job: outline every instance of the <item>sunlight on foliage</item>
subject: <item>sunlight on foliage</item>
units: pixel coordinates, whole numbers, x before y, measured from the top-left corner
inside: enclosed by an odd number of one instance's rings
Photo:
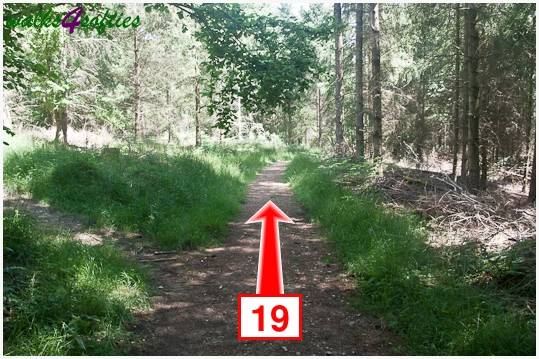
[[[4,353],[14,355],[52,355],[109,354],[118,352],[118,345],[129,336],[122,325],[129,320],[134,309],[142,309],[148,305],[148,296],[145,276],[135,264],[128,260],[110,245],[92,247],[73,241],[67,233],[40,229],[30,217],[17,211],[11,211],[4,214]]]
[[[440,253],[426,244],[426,229],[419,218],[411,214],[398,214],[382,207],[376,194],[370,193],[353,194],[334,183],[334,176],[351,168],[348,163],[321,162],[314,157],[304,154],[295,158],[288,169],[288,177],[296,194],[315,220],[319,221],[328,238],[335,247],[341,260],[358,281],[360,291],[355,304],[360,308],[370,310],[380,315],[392,329],[403,336],[411,354],[476,355],[533,355],[535,351],[535,315],[529,311],[513,290],[523,286],[534,290],[521,291],[520,295],[535,295],[535,274],[527,275],[510,288],[495,287],[491,284],[481,285],[471,279],[492,269],[489,261],[479,258],[475,252],[454,249],[452,257],[447,253]],[[496,275],[502,277],[511,273],[499,265]],[[511,260],[505,263],[512,269],[518,262]],[[501,255],[511,258],[519,258],[510,252]],[[369,170],[359,168],[360,172],[368,176]],[[447,259],[458,257],[460,262]]]

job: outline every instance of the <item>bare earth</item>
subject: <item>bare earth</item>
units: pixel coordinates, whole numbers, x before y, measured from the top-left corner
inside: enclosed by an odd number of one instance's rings
[[[159,288],[159,293],[154,297],[151,310],[137,315],[137,321],[133,329],[140,337],[135,343],[133,354],[144,355],[375,355],[393,354],[394,338],[385,331],[380,321],[356,312],[346,304],[355,290],[355,281],[343,273],[342,268],[326,259],[333,257],[318,228],[307,221],[304,211],[294,199],[291,190],[282,177],[287,163],[279,162],[267,167],[249,187],[247,197],[240,215],[230,226],[230,231],[222,247],[184,253],[169,260],[151,262],[154,282]],[[287,341],[237,342],[237,293],[255,293],[259,244],[260,224],[243,224],[246,220],[268,201],[272,200],[293,220],[294,224],[280,224],[281,244],[285,293],[300,293],[304,295],[303,314],[304,340],[300,342]]]
[[[222,247],[186,252],[161,252],[137,233],[123,233],[111,230],[97,230],[89,228],[84,218],[67,215],[27,198],[7,195],[4,199],[4,208],[21,208],[31,213],[43,224],[64,229],[72,233],[74,239],[89,245],[99,245],[104,242],[115,242],[128,254],[149,267],[155,289],[151,309],[136,314],[136,319],[130,328],[136,335],[130,347],[130,354],[135,355],[384,355],[398,354],[398,340],[385,329],[382,321],[358,312],[347,304],[357,290],[354,279],[345,274],[343,268],[336,264],[335,256],[322,238],[319,228],[308,221],[302,207],[295,201],[291,190],[282,178],[286,166],[286,162],[278,162],[266,168],[249,187],[243,208],[236,221],[231,223],[229,233]],[[270,199],[295,222],[294,224],[280,224],[281,247],[285,293],[303,293],[303,341],[237,341],[237,293],[255,293],[260,231],[260,223],[247,225],[243,223]]]

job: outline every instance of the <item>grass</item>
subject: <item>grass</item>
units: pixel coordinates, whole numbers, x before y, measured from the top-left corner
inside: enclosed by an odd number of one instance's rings
[[[184,149],[151,151],[123,152],[113,151],[85,150],[45,143],[11,150],[6,156],[4,164],[4,174],[5,186],[11,191],[26,193],[63,211],[85,215],[92,226],[101,227],[113,227],[121,230],[142,232],[165,248],[188,248],[213,244],[219,241],[232,217],[238,212],[245,192],[247,182],[255,177],[256,172],[283,154],[275,148],[250,145],[204,147],[200,149]]]
[[[17,211],[4,212],[3,226],[4,276],[4,355],[94,355],[117,354],[120,346],[130,337],[124,328],[124,323],[130,319],[132,310],[145,307],[148,302],[144,273],[139,270],[136,265],[125,258],[113,247],[109,245],[91,247],[72,240],[68,234],[38,227],[32,218]]]
[[[188,149],[155,146],[139,146],[131,151],[112,149],[97,150],[83,149],[54,144],[12,141],[4,160],[4,185],[10,191],[27,194],[65,212],[78,214],[87,219],[90,226],[141,232],[165,248],[188,248],[213,244],[220,240],[230,220],[239,210],[248,182],[267,164],[287,154],[274,148],[252,145],[222,146]],[[69,234],[38,227],[30,217],[17,212],[5,212],[4,217],[4,314],[4,353],[15,355],[93,355],[116,354],[126,347],[129,336],[123,324],[130,319],[132,311],[147,304],[146,279],[135,264],[125,259],[116,248],[106,245],[91,247],[71,240]]]
[[[266,164],[288,154],[275,148],[252,145],[218,146],[195,149],[186,149],[157,146],[138,146],[132,151],[113,149],[89,150],[48,143],[33,143],[26,141],[14,141],[7,150],[4,162],[4,185],[10,191],[27,194],[56,208],[86,218],[90,226],[141,232],[165,248],[187,248],[216,244],[222,237],[230,220],[239,210],[248,183]],[[134,263],[125,258],[112,245],[89,246],[73,241],[68,233],[38,227],[31,217],[17,212],[4,212],[4,314],[4,353],[12,355],[98,355],[117,354],[127,347],[130,335],[124,328],[133,311],[147,305],[148,299],[145,276]]]
[[[417,217],[409,213],[398,213],[383,208],[376,193],[367,190],[359,194],[354,194],[334,183],[335,173],[343,170],[338,163],[323,162],[307,154],[301,154],[293,160],[287,171],[287,175],[297,196],[323,228],[342,261],[359,282],[360,293],[355,304],[363,310],[368,310],[382,317],[391,329],[403,336],[407,352],[412,354],[433,355],[535,355],[535,315],[523,303],[535,303],[535,267],[516,272],[525,249],[517,247],[492,257],[484,257],[472,248],[447,248],[441,252],[426,245],[427,230],[425,224]],[[353,169],[367,178],[371,172],[370,165],[355,165]],[[485,284],[480,280],[487,272],[495,279]]]

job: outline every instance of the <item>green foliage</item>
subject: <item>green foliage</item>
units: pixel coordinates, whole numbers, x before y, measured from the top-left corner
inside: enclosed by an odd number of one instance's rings
[[[145,307],[148,301],[144,275],[135,264],[125,259],[112,245],[88,246],[74,241],[69,234],[38,228],[32,218],[15,211],[4,212],[3,226],[4,276],[4,355],[100,355],[117,353],[119,344],[127,340],[128,334],[124,329],[124,323],[131,318],[131,311]]]
[[[324,30],[299,21],[275,16],[249,13],[241,4],[203,4],[187,10],[191,17],[201,25],[196,32],[196,38],[203,43],[208,56],[205,66],[209,79],[205,93],[211,100],[208,110],[210,115],[217,114],[217,126],[228,132],[233,121],[236,117],[236,112],[233,106],[237,99],[241,99],[242,105],[250,113],[272,114],[278,106],[292,110],[292,104],[300,99],[312,82],[312,75],[317,71],[317,58],[313,41],[322,35]],[[184,5],[179,5],[180,10],[187,11]]]
[[[67,54],[64,53],[65,36],[62,36],[61,29],[43,29],[38,33],[33,34],[28,42],[30,49],[26,54],[27,58],[36,63],[35,69],[30,76],[28,84],[25,89],[28,97],[32,103],[30,113],[33,118],[32,122],[45,128],[54,124],[54,112],[65,108],[71,103],[67,93],[74,88],[74,84],[67,79],[66,68],[62,63],[65,63]]]
[[[409,214],[395,213],[380,206],[378,196],[367,190],[358,195],[342,189],[332,181],[336,172],[346,170],[340,163],[322,163],[306,154],[294,158],[288,170],[288,176],[295,192],[316,220],[320,222],[348,270],[356,276],[361,293],[357,300],[357,306],[373,311],[383,317],[391,329],[404,336],[408,349],[412,354],[445,355],[535,355],[535,315],[527,310],[520,295],[535,295],[535,263],[526,272],[516,259],[522,257],[512,252],[501,254],[501,259],[485,258],[473,250],[450,249],[440,252],[425,244],[426,230],[419,219]],[[515,265],[520,269],[517,279],[505,289],[495,284],[515,271]],[[484,284],[479,279],[490,272],[500,279]],[[367,178],[370,168],[355,164],[356,170]]]
[[[10,136],[14,136],[15,134],[10,128],[4,125],[3,126],[3,130],[6,134]],[[5,141],[3,141],[4,146],[5,145],[9,145],[9,143]]]
[[[41,3],[28,3],[24,4],[18,3],[13,3],[9,4],[3,4],[3,16],[4,20],[3,33],[4,67],[3,76],[5,89],[20,89],[26,87],[30,79],[29,75],[39,71],[43,71],[43,63],[35,59],[28,57],[27,50],[24,45],[28,43],[29,38],[35,32],[27,30],[33,26],[13,26],[15,20],[20,20],[33,17],[41,13],[50,13],[51,18],[63,17],[69,8],[63,4]],[[85,4],[86,10],[99,10],[102,4]],[[45,36],[48,31],[44,31]]]
[[[257,146],[211,147],[195,150],[178,150],[173,156],[145,151],[139,153],[111,155],[106,152],[87,150],[82,151],[65,147],[45,144],[26,151],[12,151],[5,160],[4,172],[6,186],[13,190],[30,193],[36,199],[45,201],[64,211],[87,215],[91,224],[98,226],[112,226],[124,230],[140,231],[154,239],[163,246],[184,248],[215,243],[226,230],[228,222],[237,212],[244,194],[246,182],[255,176],[256,172],[279,155],[276,149]]]
[[[34,70],[37,64],[26,57],[22,47],[26,33],[18,29],[8,26],[8,19],[17,16],[26,16],[44,8],[50,8],[50,4],[3,4],[3,13],[4,23],[3,29],[4,69],[3,74],[4,88],[9,89],[14,89],[20,87],[24,84],[27,74],[25,70]]]

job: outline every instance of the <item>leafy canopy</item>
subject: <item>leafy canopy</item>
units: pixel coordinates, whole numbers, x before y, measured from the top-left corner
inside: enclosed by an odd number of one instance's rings
[[[195,35],[197,39],[203,43],[208,56],[205,66],[208,77],[205,95],[211,99],[208,109],[210,115],[215,114],[218,120],[216,126],[228,131],[236,115],[235,106],[238,99],[247,112],[269,115],[274,113],[278,107],[292,112],[293,103],[298,100],[309,87],[318,69],[317,55],[313,41],[325,35],[328,29],[318,28],[294,19],[278,17],[274,15],[249,14],[245,7],[238,4],[203,4],[198,6],[176,5],[181,11],[180,16],[186,13],[199,24]]]

